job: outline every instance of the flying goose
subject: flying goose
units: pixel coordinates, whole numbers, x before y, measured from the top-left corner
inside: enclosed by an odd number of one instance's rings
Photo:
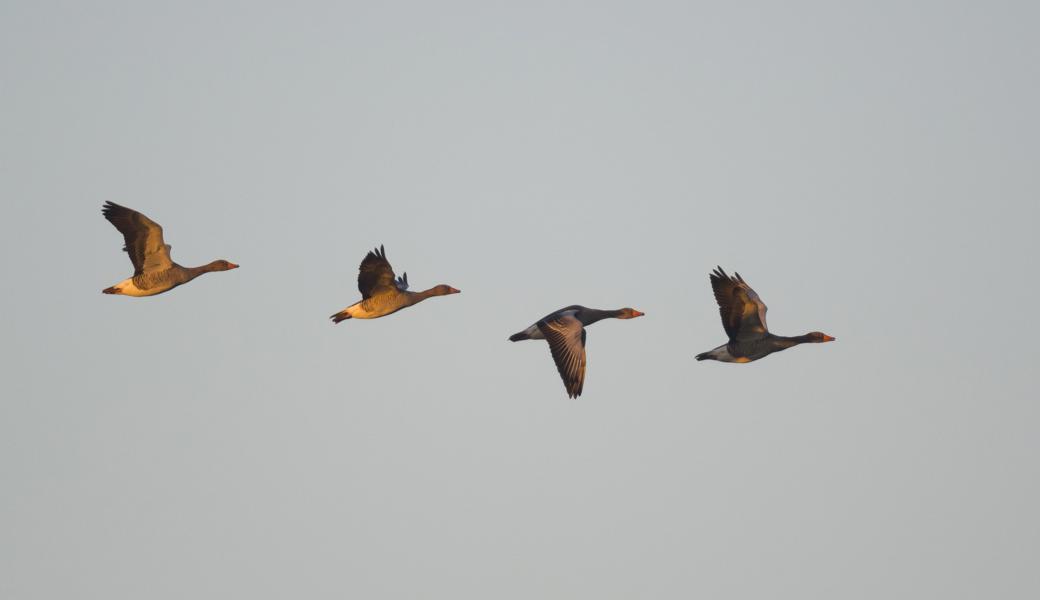
[[[697,361],[710,359],[724,362],[745,363],[760,359],[774,352],[780,351],[802,343],[818,343],[834,341],[835,338],[820,332],[812,332],[801,336],[789,337],[773,335],[767,330],[766,319],[767,308],[756,292],[737,273],[732,277],[726,274],[720,266],[709,276],[724,327],[729,339],[728,343],[696,356]]]
[[[205,265],[186,268],[172,261],[170,254],[171,246],[164,243],[162,227],[141,213],[109,201],[104,204],[102,210],[103,216],[123,234],[125,243],[123,250],[127,253],[134,267],[133,276],[103,290],[103,293],[139,297],[156,295],[168,291],[205,273],[239,268],[226,260],[217,260]]]
[[[645,314],[632,308],[624,308],[616,310],[600,310],[577,305],[573,305],[555,311],[524,330],[512,335],[509,339],[514,342],[530,339],[546,339],[569,398],[578,398],[582,392],[586,367],[586,355],[585,348],[586,336],[585,327],[606,318],[631,319]]]
[[[393,270],[386,257],[384,248],[381,246],[367,254],[361,263],[358,278],[358,288],[362,295],[362,300],[330,316],[335,324],[350,318],[369,319],[382,317],[418,303],[430,297],[461,293],[458,289],[442,284],[420,292],[408,292],[408,283],[407,272],[396,278]]]

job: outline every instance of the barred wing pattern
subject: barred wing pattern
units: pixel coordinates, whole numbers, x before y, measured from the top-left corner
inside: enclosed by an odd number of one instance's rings
[[[554,318],[540,321],[537,325],[547,340],[553,357],[569,397],[576,398],[581,395],[585,376],[586,362],[586,355],[585,348],[586,334],[582,323],[571,314],[565,314]]]

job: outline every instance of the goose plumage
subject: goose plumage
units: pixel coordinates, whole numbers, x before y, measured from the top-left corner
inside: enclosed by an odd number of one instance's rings
[[[696,360],[716,360],[724,362],[745,363],[760,359],[770,354],[803,343],[817,343],[835,341],[834,337],[818,332],[812,332],[801,336],[789,337],[775,335],[769,332],[766,321],[767,307],[758,295],[737,272],[731,277],[719,266],[709,276],[724,328],[729,338],[727,343],[711,350],[697,355]]]
[[[383,245],[366,254],[360,265],[358,277],[358,287],[362,296],[362,300],[330,316],[335,324],[351,318],[364,319],[379,318],[393,313],[431,297],[460,293],[460,290],[445,284],[438,285],[420,292],[409,291],[407,272],[397,278],[386,256]]]
[[[585,327],[606,318],[628,319],[641,316],[645,314],[632,308],[624,308],[616,310],[604,310],[588,308],[580,305],[571,305],[549,314],[524,330],[512,335],[509,339],[514,342],[530,339],[543,339],[548,342],[552,356],[569,397],[576,398],[582,394],[586,368],[586,334]]]
[[[134,275],[101,291],[106,294],[124,295],[138,297],[157,295],[188,282],[205,273],[235,269],[239,266],[226,260],[219,260],[197,267],[183,267],[172,260],[170,254],[171,246],[165,243],[161,226],[138,211],[108,201],[103,205],[102,214],[123,235],[125,244],[123,248],[134,266]]]

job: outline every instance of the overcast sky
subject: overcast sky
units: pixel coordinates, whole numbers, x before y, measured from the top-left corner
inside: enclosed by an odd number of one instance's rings
[[[1040,135],[1040,8],[1029,2],[453,2],[257,3],[27,2],[0,2],[0,196],[3,200],[0,422],[0,597],[13,599],[690,599],[1040,598],[1040,544],[1036,322]],[[136,208],[163,225],[176,261],[191,266],[222,257],[242,265],[156,297],[137,299],[99,293],[132,273],[118,233],[99,213],[106,199]],[[780,335],[822,330],[839,341],[795,348],[745,366],[693,360],[726,340],[706,276],[716,264],[741,273],[770,307],[769,326]],[[506,338],[552,310],[574,304],[646,311],[644,319],[599,322],[588,330],[588,368],[583,397],[569,401],[544,342],[509,343]],[[378,243],[417,289],[445,283],[463,290],[379,320],[331,324],[327,316],[357,300],[357,263]]]

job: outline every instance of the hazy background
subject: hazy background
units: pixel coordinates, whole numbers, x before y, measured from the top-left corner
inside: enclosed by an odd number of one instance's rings
[[[1028,2],[694,3],[603,2],[211,3],[198,4],[0,2],[0,196],[3,200],[0,449],[0,597],[7,599],[356,598],[360,599],[1035,598],[1040,594],[1040,481],[1036,384],[1040,65],[1037,4]],[[742,273],[770,306],[769,325],[779,334],[827,331],[838,343],[799,347],[747,366],[695,362],[692,357],[725,341],[706,275],[717,264]],[[131,274],[119,234],[99,213],[105,199],[137,208],[163,225],[175,259],[188,266],[224,257],[243,266],[148,300],[103,296],[99,291]],[[545,343],[509,344],[506,336],[571,303],[644,310],[642,320],[600,323],[589,329],[586,393],[568,401]],[[331,324],[326,317],[357,300],[356,267],[367,250],[380,243],[417,289],[444,282],[464,290],[378,321]]]

